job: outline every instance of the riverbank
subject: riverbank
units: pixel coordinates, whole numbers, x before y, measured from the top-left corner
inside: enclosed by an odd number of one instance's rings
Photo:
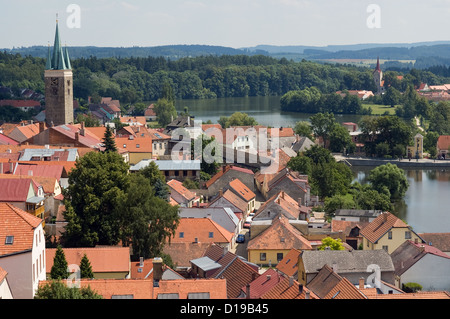
[[[334,154],[335,159],[339,162],[343,162],[350,166],[369,166],[374,167],[382,165],[389,163],[397,165],[398,167],[423,169],[424,168],[450,168],[450,160],[421,159],[401,159],[403,160],[395,159],[383,159],[371,158],[359,157],[345,156],[338,154]]]

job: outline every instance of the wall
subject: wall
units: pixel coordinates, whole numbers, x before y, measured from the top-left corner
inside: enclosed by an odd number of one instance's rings
[[[388,253],[390,254],[401,245],[404,241],[409,240],[413,241],[417,238],[421,243],[421,240],[413,231],[408,228],[392,228],[392,239],[388,239],[388,232],[381,238],[377,242],[370,246],[372,250],[383,249],[383,246],[388,246]],[[405,231],[411,231],[411,238],[406,240],[405,236]],[[365,242],[363,244],[363,250],[367,250],[367,246]]]
[[[12,294],[8,283],[7,276],[0,283],[0,299],[13,299]]]
[[[279,250],[272,250],[269,249],[265,250],[249,250],[248,253],[248,261],[256,264],[266,266],[270,264],[273,267],[277,265],[278,264],[277,255],[279,253],[283,253],[283,258],[290,250],[291,249]],[[266,253],[266,260],[264,261],[260,260],[260,254],[262,253]]]
[[[1,267],[8,272],[7,278],[14,299],[32,299],[34,295],[33,285],[32,278],[32,256],[31,251],[0,258],[0,267]]]
[[[418,261],[401,276],[400,289],[402,284],[412,282],[420,284],[424,291],[443,290],[450,291],[450,258],[444,258],[428,253]]]

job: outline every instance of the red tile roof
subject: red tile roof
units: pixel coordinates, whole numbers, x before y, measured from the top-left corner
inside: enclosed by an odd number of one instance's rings
[[[260,297],[263,299],[304,299],[309,292],[309,299],[318,299],[316,295],[307,288],[300,285],[297,281],[290,278],[283,278],[280,282]]]
[[[167,184],[170,188],[182,196],[187,200],[191,200],[195,198],[196,194],[190,191],[186,188],[183,185],[180,181],[173,179],[169,181],[168,180]]]
[[[0,193],[0,202],[25,202],[28,198],[30,187],[34,185],[31,178],[27,179],[15,178],[0,178],[0,189],[2,190]]]
[[[293,248],[292,248],[277,265],[276,269],[281,272],[287,276],[294,276],[298,271],[298,263],[301,252],[300,250]]]
[[[44,165],[46,164],[41,165],[40,162],[35,162],[34,161],[35,165],[30,165],[19,162],[14,172],[14,175],[29,175],[30,177],[34,176],[47,177],[51,177],[56,179],[59,181],[63,175],[64,167],[63,165]]]
[[[0,256],[24,251],[31,250],[33,246],[34,234],[34,230],[42,223],[42,219],[36,217],[8,203],[0,203]],[[6,236],[14,236],[14,240],[12,245],[8,244],[5,244]]]
[[[118,149],[126,150],[132,153],[151,153],[152,151],[152,141],[151,137],[147,136],[145,137],[136,137],[132,139],[130,139],[127,137],[116,137],[115,139],[116,145]]]
[[[0,133],[0,145],[17,145],[20,143],[16,141],[5,135]]]
[[[258,299],[264,294],[271,289],[280,282],[283,278],[277,271],[272,268],[269,268],[262,274],[257,278],[248,284],[248,288],[250,292],[250,296],[246,296],[246,298],[254,299]],[[247,286],[243,286],[241,290],[247,295]]]
[[[437,148],[440,150],[450,150],[450,135],[440,135],[437,142]]]
[[[208,188],[213,184],[225,174],[229,171],[232,170],[240,172],[246,174],[254,175],[253,171],[251,171],[251,170],[239,167],[230,165],[228,165],[224,167],[223,166],[222,170],[217,173],[209,180],[205,183],[205,186]]]
[[[233,234],[209,218],[181,218],[175,234],[171,239],[171,242],[175,243],[182,242],[187,242],[192,243],[196,241],[200,242],[221,243],[228,243],[232,241]],[[183,233],[183,237],[180,238],[180,233]],[[212,237],[210,237],[210,233],[212,233]]]
[[[227,291],[228,281],[224,279],[186,279],[182,280],[163,280],[159,281],[159,287],[155,287],[153,295],[156,300],[159,294],[163,294],[174,293],[178,294],[179,299],[188,299],[189,294],[196,293],[208,293],[210,299],[227,299]]]
[[[346,278],[345,277],[341,277],[341,279],[329,292],[323,299],[368,299],[367,297]]]
[[[89,248],[85,247],[81,248],[63,248],[68,264],[75,264],[79,265],[85,253],[86,254],[91,264],[94,273],[107,272],[130,272],[130,251],[128,247],[120,247],[112,246],[110,247],[101,247]],[[50,273],[57,248],[46,248],[46,272]]]
[[[382,237],[388,231],[393,228],[409,228],[409,226],[400,219],[391,213],[387,212],[382,213],[365,227],[361,230],[360,234],[370,241],[370,242],[374,243]]]
[[[250,201],[256,197],[255,193],[254,193],[244,184],[238,179],[235,179],[229,183],[229,186],[239,194],[240,194],[241,197],[248,202],[249,201]]]

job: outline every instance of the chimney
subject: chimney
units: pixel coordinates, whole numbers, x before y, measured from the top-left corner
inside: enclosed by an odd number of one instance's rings
[[[139,267],[143,267],[144,265],[143,257],[140,257]]]
[[[250,284],[247,284],[246,287],[246,299],[250,299]]]
[[[78,143],[79,139],[79,132],[75,132],[75,139]]]
[[[309,290],[305,292],[305,299],[310,299],[310,291]]]
[[[364,281],[365,281],[363,277],[362,276],[359,280],[359,289],[363,289],[364,287]]]
[[[298,206],[301,206],[302,204],[302,199],[300,198],[298,198]]]
[[[85,123],[83,120],[81,123],[80,135],[85,136]]]
[[[266,275],[266,281],[270,281],[271,277],[271,275]]]
[[[45,126],[44,122],[39,122],[39,131],[40,133],[44,131],[45,130]]]
[[[289,279],[289,286],[290,288],[293,284],[294,282],[294,280],[293,276],[290,276]]]
[[[299,291],[299,295],[301,295],[303,291],[303,285],[301,284],[300,283],[298,287]]]
[[[3,174],[3,162],[0,162],[0,174]]]
[[[387,222],[387,211],[386,213],[382,213],[383,219],[383,223]]]
[[[221,187],[219,191],[219,196],[222,197],[223,195],[223,190]]]
[[[163,262],[161,257],[157,257],[153,258],[153,274],[154,286],[159,287],[159,282],[162,278],[163,270]]]
[[[284,191],[281,191],[281,198],[284,199]]]
[[[418,244],[418,240],[417,236],[414,240],[414,243],[417,244]]]

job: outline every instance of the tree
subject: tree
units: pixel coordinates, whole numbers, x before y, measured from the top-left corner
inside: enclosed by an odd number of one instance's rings
[[[382,99],[384,105],[389,105],[392,107],[399,104],[401,101],[402,96],[401,95],[400,91],[399,91],[395,88],[391,86],[386,90],[386,92],[387,93],[383,94]]]
[[[69,274],[68,269],[68,264],[63,250],[61,246],[59,245],[56,250],[54,259],[53,260],[53,265],[51,269],[50,276],[53,279],[64,279],[68,278]]]
[[[258,125],[257,121],[252,117],[250,117],[247,113],[235,112],[229,117],[222,116],[219,120],[219,124],[221,124],[223,128],[228,128],[232,126],[253,126]]]
[[[287,164],[287,167],[291,169],[300,173],[301,174],[310,175],[312,171],[312,165],[313,165],[312,161],[309,157],[305,156],[298,156],[291,158]]]
[[[303,137],[307,137],[312,140],[313,139],[312,135],[312,131],[311,124],[307,121],[298,121],[295,126],[294,129],[295,134],[296,134]]]
[[[379,166],[370,171],[368,179],[372,186],[372,188],[380,193],[386,193],[386,189],[388,191],[391,201],[402,199],[405,194],[409,186],[407,179],[403,170],[398,167],[394,164],[388,163],[387,164]]]
[[[81,260],[80,265],[80,277],[83,278],[94,278],[94,276],[91,264],[86,254],[84,254]]]
[[[166,125],[170,123],[177,117],[177,113],[175,107],[174,102],[171,101],[165,98],[160,98],[155,104],[154,108],[155,112],[157,115],[157,119],[158,123],[161,127],[165,127]]]
[[[35,299],[102,299],[104,298],[89,287],[91,286],[79,288],[73,287],[69,287],[64,283],[60,281],[53,281],[39,286],[34,298]]]
[[[352,141],[350,134],[346,128],[342,125],[336,122],[331,128],[329,134],[329,149],[333,152],[341,152],[345,149],[347,153],[356,148],[356,147]]]
[[[165,243],[170,241],[170,239],[174,234],[179,222],[178,206],[173,206],[165,200],[155,196],[149,180],[141,174],[134,174],[130,176],[130,183],[127,191],[125,200],[121,203],[120,207],[124,214],[121,237],[124,246],[131,245],[133,253],[132,259],[137,261],[140,257],[149,258],[158,256],[162,253]]]
[[[199,159],[198,156],[200,156],[201,162],[201,171],[212,176],[216,174],[222,160],[222,151],[219,146],[214,136],[210,137],[203,134],[198,136],[196,140],[191,140],[191,149],[192,159]]]
[[[152,160],[149,165],[139,170],[138,174],[142,175],[149,180],[150,183],[153,187],[155,196],[167,201],[169,200],[170,192],[169,186],[166,184],[165,177],[158,167]]]
[[[107,125],[106,128],[103,140],[103,143],[105,148],[104,152],[117,152],[117,149],[115,141],[111,127]]]
[[[336,210],[343,209],[352,209],[356,207],[356,204],[351,194],[341,195],[342,194],[338,194],[331,197],[329,197],[325,198],[324,203],[324,209],[328,216],[333,216]]]
[[[129,167],[118,153],[112,152],[90,152],[76,161],[75,167],[69,175],[68,187],[65,191],[65,201],[66,211],[64,215],[67,222],[66,230],[62,235],[65,245],[71,247],[93,247],[97,245],[116,245],[120,239],[121,212],[118,208],[123,200],[129,185],[128,171]]]
[[[340,238],[334,239],[328,236],[322,239],[322,243],[318,248],[318,250],[324,250],[328,247],[332,250],[345,250],[345,247],[344,247]]]
[[[325,146],[326,146],[329,141],[328,138],[331,131],[335,123],[335,119],[333,114],[331,113],[318,113],[310,117],[311,124],[313,132],[316,137],[321,137]]]

